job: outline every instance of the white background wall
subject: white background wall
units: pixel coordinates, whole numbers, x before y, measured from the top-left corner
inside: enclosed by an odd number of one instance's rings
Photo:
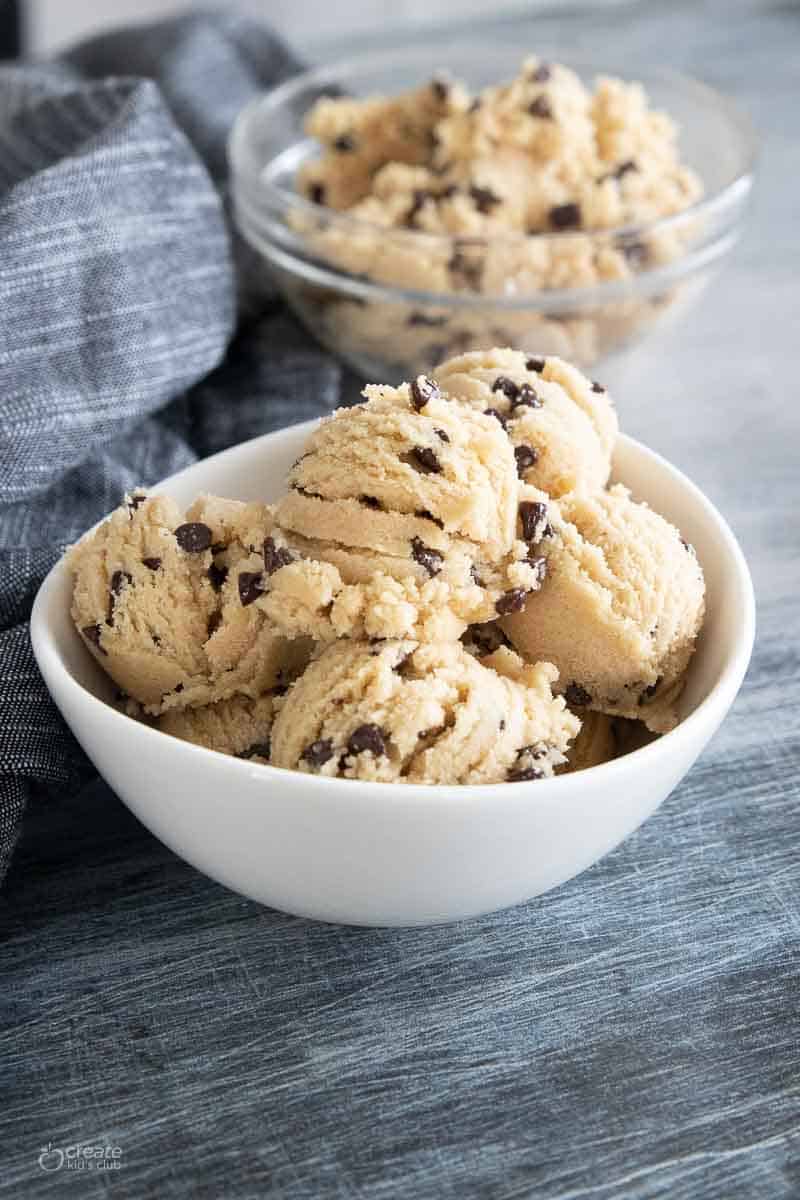
[[[557,9],[561,2],[574,7],[572,0],[237,0],[238,6],[254,15],[259,15],[281,31],[298,49],[336,41],[348,32],[378,33],[383,29],[395,31],[458,18],[480,17],[489,20],[493,14]],[[27,0],[27,44],[35,53],[47,53],[101,29],[143,20],[151,20],[192,6],[190,0]],[[614,4],[619,0],[583,0],[588,5]],[[206,6],[216,0],[205,0]]]

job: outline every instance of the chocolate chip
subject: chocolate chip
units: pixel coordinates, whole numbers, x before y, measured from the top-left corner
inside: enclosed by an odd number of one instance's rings
[[[663,680],[663,676],[659,676],[654,683],[644,688],[638,699],[638,703],[640,706],[645,704],[654,697]]]
[[[133,584],[133,578],[129,572],[121,570],[116,570],[111,577],[110,586],[111,591],[116,597],[121,591],[124,583]]]
[[[178,683],[173,690],[173,694],[179,694],[184,691],[184,687],[183,683]]]
[[[409,458],[413,466],[423,474],[437,474],[442,473],[443,468],[434,451],[428,447],[416,446],[410,451]]]
[[[217,610],[209,616],[207,624],[207,636],[208,638],[212,637],[219,627],[222,620],[222,614],[220,610]]]
[[[224,542],[217,542],[212,544],[210,548],[212,555],[216,556],[217,555],[223,552],[227,549],[227,544]]]
[[[444,560],[442,554],[424,544],[420,538],[415,536],[411,539],[412,555],[413,559],[426,570],[430,577],[437,575],[441,570]]]
[[[692,555],[696,555],[696,551],[693,545],[681,536],[680,541],[686,551]]]
[[[440,76],[436,76],[431,83],[431,89],[438,100],[443,102],[447,100],[449,93],[449,81]]]
[[[138,507],[148,498],[142,494],[134,494],[128,499],[127,504],[129,511],[132,512],[138,509]]]
[[[228,567],[222,565],[218,565],[212,562],[208,569],[207,574],[212,586],[215,591],[219,592],[225,583],[228,576]]]
[[[501,719],[499,723],[499,731],[502,732],[504,731],[506,727],[506,723],[505,719]]]
[[[470,626],[462,637],[462,642],[475,653],[477,657],[484,657],[494,652],[501,647],[511,648],[511,642],[496,622],[490,622],[481,624]]]
[[[446,324],[448,319],[446,315],[430,315],[414,309],[409,315],[406,322],[407,326],[416,326],[439,327]]]
[[[460,192],[461,190],[457,184],[451,183],[443,188],[438,194],[440,199],[450,199]]]
[[[277,547],[273,537],[268,537],[264,539],[262,551],[265,565],[265,571],[269,576],[279,569],[290,564],[294,560],[291,552],[285,547]]]
[[[527,383],[523,383],[519,388],[516,396],[512,401],[512,408],[522,407],[539,408],[543,406],[543,402],[533,387]]]
[[[543,83],[548,81],[551,77],[552,73],[552,69],[548,63],[542,61],[530,75],[530,79],[535,82]]]
[[[368,723],[360,726],[352,733],[348,741],[347,748],[349,754],[354,755],[367,751],[378,757],[386,754],[386,733],[377,725]]]
[[[591,702],[591,695],[584,687],[572,681],[566,688],[564,693],[567,704],[571,706],[582,707],[588,706]]]
[[[352,135],[345,133],[338,136],[333,143],[335,150],[342,153],[352,152],[356,147],[356,142]]]
[[[430,190],[424,189],[416,189],[413,193],[412,204],[405,218],[406,224],[410,226],[414,225],[416,216],[428,200],[433,198],[433,194]]]
[[[100,641],[101,635],[101,626],[98,624],[84,626],[81,632],[86,639],[97,647],[103,655],[108,653],[102,646]]]
[[[490,407],[484,411],[484,414],[495,418],[500,424],[504,430],[507,429],[507,419],[505,415],[499,412],[499,410]]]
[[[518,750],[515,762],[509,769],[507,776],[508,781],[515,782],[533,780],[544,778],[546,773],[533,764],[544,757],[548,751],[543,747],[534,744],[522,747]]]
[[[620,179],[630,172],[636,172],[639,170],[638,166],[634,160],[626,160],[615,169],[613,173],[613,178]]]
[[[553,114],[551,106],[548,99],[544,95],[540,95],[529,105],[528,110],[529,114],[540,119],[553,119]]]
[[[539,454],[538,450],[532,446],[523,444],[515,447],[514,452],[517,468],[518,475],[522,477],[525,471],[535,465],[538,460]]]
[[[161,643],[161,639],[159,635],[155,634],[151,634],[151,639],[153,643],[156,647],[160,647]]]
[[[483,214],[488,214],[492,209],[501,203],[501,198],[494,193],[491,189],[472,185],[469,190],[470,196],[479,212]]]
[[[241,572],[238,577],[238,589],[240,600],[242,606],[247,606],[253,603],[264,591],[263,580],[263,576],[261,572]]]
[[[578,204],[571,202],[555,206],[550,209],[549,216],[550,222],[552,227],[557,230],[561,230],[580,227],[581,223],[581,210]]]
[[[432,400],[440,397],[441,394],[437,384],[425,375],[419,375],[410,385],[411,402],[414,409],[419,412]]]
[[[504,593],[496,602],[495,606],[496,610],[499,615],[507,615],[524,609],[528,596],[528,592],[523,588],[514,588]]]
[[[246,749],[237,753],[236,757],[242,759],[250,759],[254,757],[261,757],[269,760],[271,749],[271,742],[269,739],[260,743],[254,743]]]
[[[382,510],[382,505],[379,499],[373,496],[366,495],[362,495],[358,498],[361,505],[372,510]]]
[[[321,205],[325,203],[326,194],[326,190],[323,184],[319,183],[311,184],[309,191],[309,198],[313,203]]]
[[[592,381],[591,388],[592,392],[600,394],[605,393],[606,389],[603,385],[596,381]]]
[[[448,269],[454,277],[454,283],[464,283],[467,287],[477,290],[480,286],[483,269],[483,256],[481,251],[470,256],[463,248],[457,247],[448,263]]]
[[[419,509],[414,511],[414,516],[418,517],[418,518],[430,521],[443,530],[444,528],[444,522],[440,519],[436,517],[428,509]]]
[[[535,543],[541,539],[544,534],[547,518],[547,506],[544,502],[536,501],[522,501],[519,506],[519,511],[523,534],[523,538],[526,542]]]
[[[449,444],[450,442],[450,438],[448,434],[443,430],[439,428],[435,428],[434,432],[442,441]]]
[[[175,531],[174,535],[181,549],[189,553],[197,553],[205,551],[210,547],[212,540],[212,531],[206,524],[199,522],[191,522],[180,525]]]
[[[142,563],[152,571],[158,570],[162,564],[162,559],[159,557],[153,556],[151,557],[146,557],[142,559]]]
[[[327,738],[314,741],[303,750],[300,756],[301,760],[307,762],[310,766],[319,767],[323,765],[333,757],[333,750],[332,739]]]
[[[526,360],[525,365],[527,370],[541,373],[545,366],[545,359],[536,357],[531,357]]]
[[[535,572],[535,579],[530,589],[536,591],[540,589],[547,575],[547,559],[542,556],[529,556],[527,560],[528,564]]]
[[[491,390],[493,393],[499,391],[506,395],[511,401],[515,400],[519,392],[519,385],[509,378],[504,376],[498,376],[493,382]]]

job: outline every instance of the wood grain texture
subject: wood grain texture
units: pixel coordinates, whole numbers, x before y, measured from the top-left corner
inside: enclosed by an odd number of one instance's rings
[[[797,106],[800,7],[735,2],[639,6],[594,17],[518,25],[520,45],[599,42],[629,61],[659,57],[731,90],[751,111],[765,143],[749,235],[684,326],[635,352],[612,376],[624,425],[687,470],[728,516],[751,562],[759,605],[759,631],[752,667],[733,712],[691,774],[643,829],[584,876],[527,905],[462,925],[418,931],[369,931],[323,926],[259,908],[203,878],[157,843],[101,784],[32,812],[0,909],[4,936],[0,998],[0,1196],[105,1195],[363,1200],[522,1200],[699,1200],[800,1197],[800,717],[798,638],[800,459],[797,186],[800,170]],[[45,1174],[35,1161],[43,1144],[107,1139],[123,1148],[123,1168],[113,1176]]]

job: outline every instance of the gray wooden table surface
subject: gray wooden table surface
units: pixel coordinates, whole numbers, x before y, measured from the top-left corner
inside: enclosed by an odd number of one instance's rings
[[[196,874],[146,833],[101,783],[32,811],[0,908],[4,937],[0,991],[0,1194],[186,1197],[488,1198],[545,1197],[549,1199],[800,1197],[800,881],[798,608],[800,503],[800,266],[799,7],[736,1],[618,7],[585,20],[564,7],[558,18],[514,23],[521,45],[598,45],[619,59],[670,62],[730,91],[750,110],[764,142],[752,224],[728,269],[681,328],[633,354],[616,382],[623,423],[690,473],[727,515],[749,558],[758,597],[759,631],[752,667],[732,714],[688,778],[640,832],[581,878],[514,910],[455,926],[413,931],[371,931],[323,926],[260,908]],[[120,1148],[115,1172],[47,1172],[37,1164],[41,1148],[100,1141]]]

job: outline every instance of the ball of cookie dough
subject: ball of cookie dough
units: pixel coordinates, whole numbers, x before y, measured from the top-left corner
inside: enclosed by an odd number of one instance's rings
[[[306,639],[290,641],[272,631],[265,613],[250,606],[247,584],[271,523],[267,506],[202,497],[184,514],[169,497],[138,492],[71,550],[67,562],[74,575],[72,617],[88,648],[119,687],[151,715],[172,708],[206,704],[240,692],[254,696],[291,679],[308,659],[312,644]]]
[[[541,584],[542,561],[532,562],[520,528],[519,505],[523,490],[511,444],[499,423],[492,417],[449,401],[432,381],[423,376],[399,388],[367,386],[367,403],[340,410],[316,429],[289,476],[291,491],[276,507],[276,518],[288,555],[333,565],[350,589],[343,597],[328,595],[335,633],[352,635],[362,627],[374,636],[409,636],[429,642],[457,638],[468,623],[492,619],[525,603],[527,595]],[[289,567],[275,582],[284,584]]]
[[[170,710],[157,719],[157,728],[172,736],[218,752],[263,763],[269,761],[271,731],[275,709],[275,696],[269,693],[255,698],[239,695],[207,705],[179,710]]]
[[[493,414],[511,438],[520,478],[555,497],[577,490],[598,491],[607,484],[611,467],[611,459],[618,430],[616,414],[605,387],[586,378],[579,370],[559,358],[530,356],[514,349],[495,349],[462,354],[443,363],[434,371],[434,378],[450,398],[467,404],[476,410]]]
[[[490,667],[481,664],[457,643],[429,644],[393,640],[371,644],[340,640],[324,651],[289,690],[272,729],[272,764],[310,773],[365,780],[435,784],[477,784],[538,779],[552,774],[579,728],[579,720],[551,690],[557,672],[546,662],[526,667],[517,655],[505,649],[497,652]]]
[[[568,704],[579,709],[587,708],[643,721],[652,732],[664,732],[676,724],[675,705],[704,615],[704,577],[696,556],[675,527],[644,504],[635,502],[626,488],[617,484],[608,491],[589,496],[574,494],[548,505],[548,527],[537,547],[548,567],[541,590],[530,597],[524,613],[510,615],[502,624],[516,649],[531,662],[546,657],[556,665]]]

